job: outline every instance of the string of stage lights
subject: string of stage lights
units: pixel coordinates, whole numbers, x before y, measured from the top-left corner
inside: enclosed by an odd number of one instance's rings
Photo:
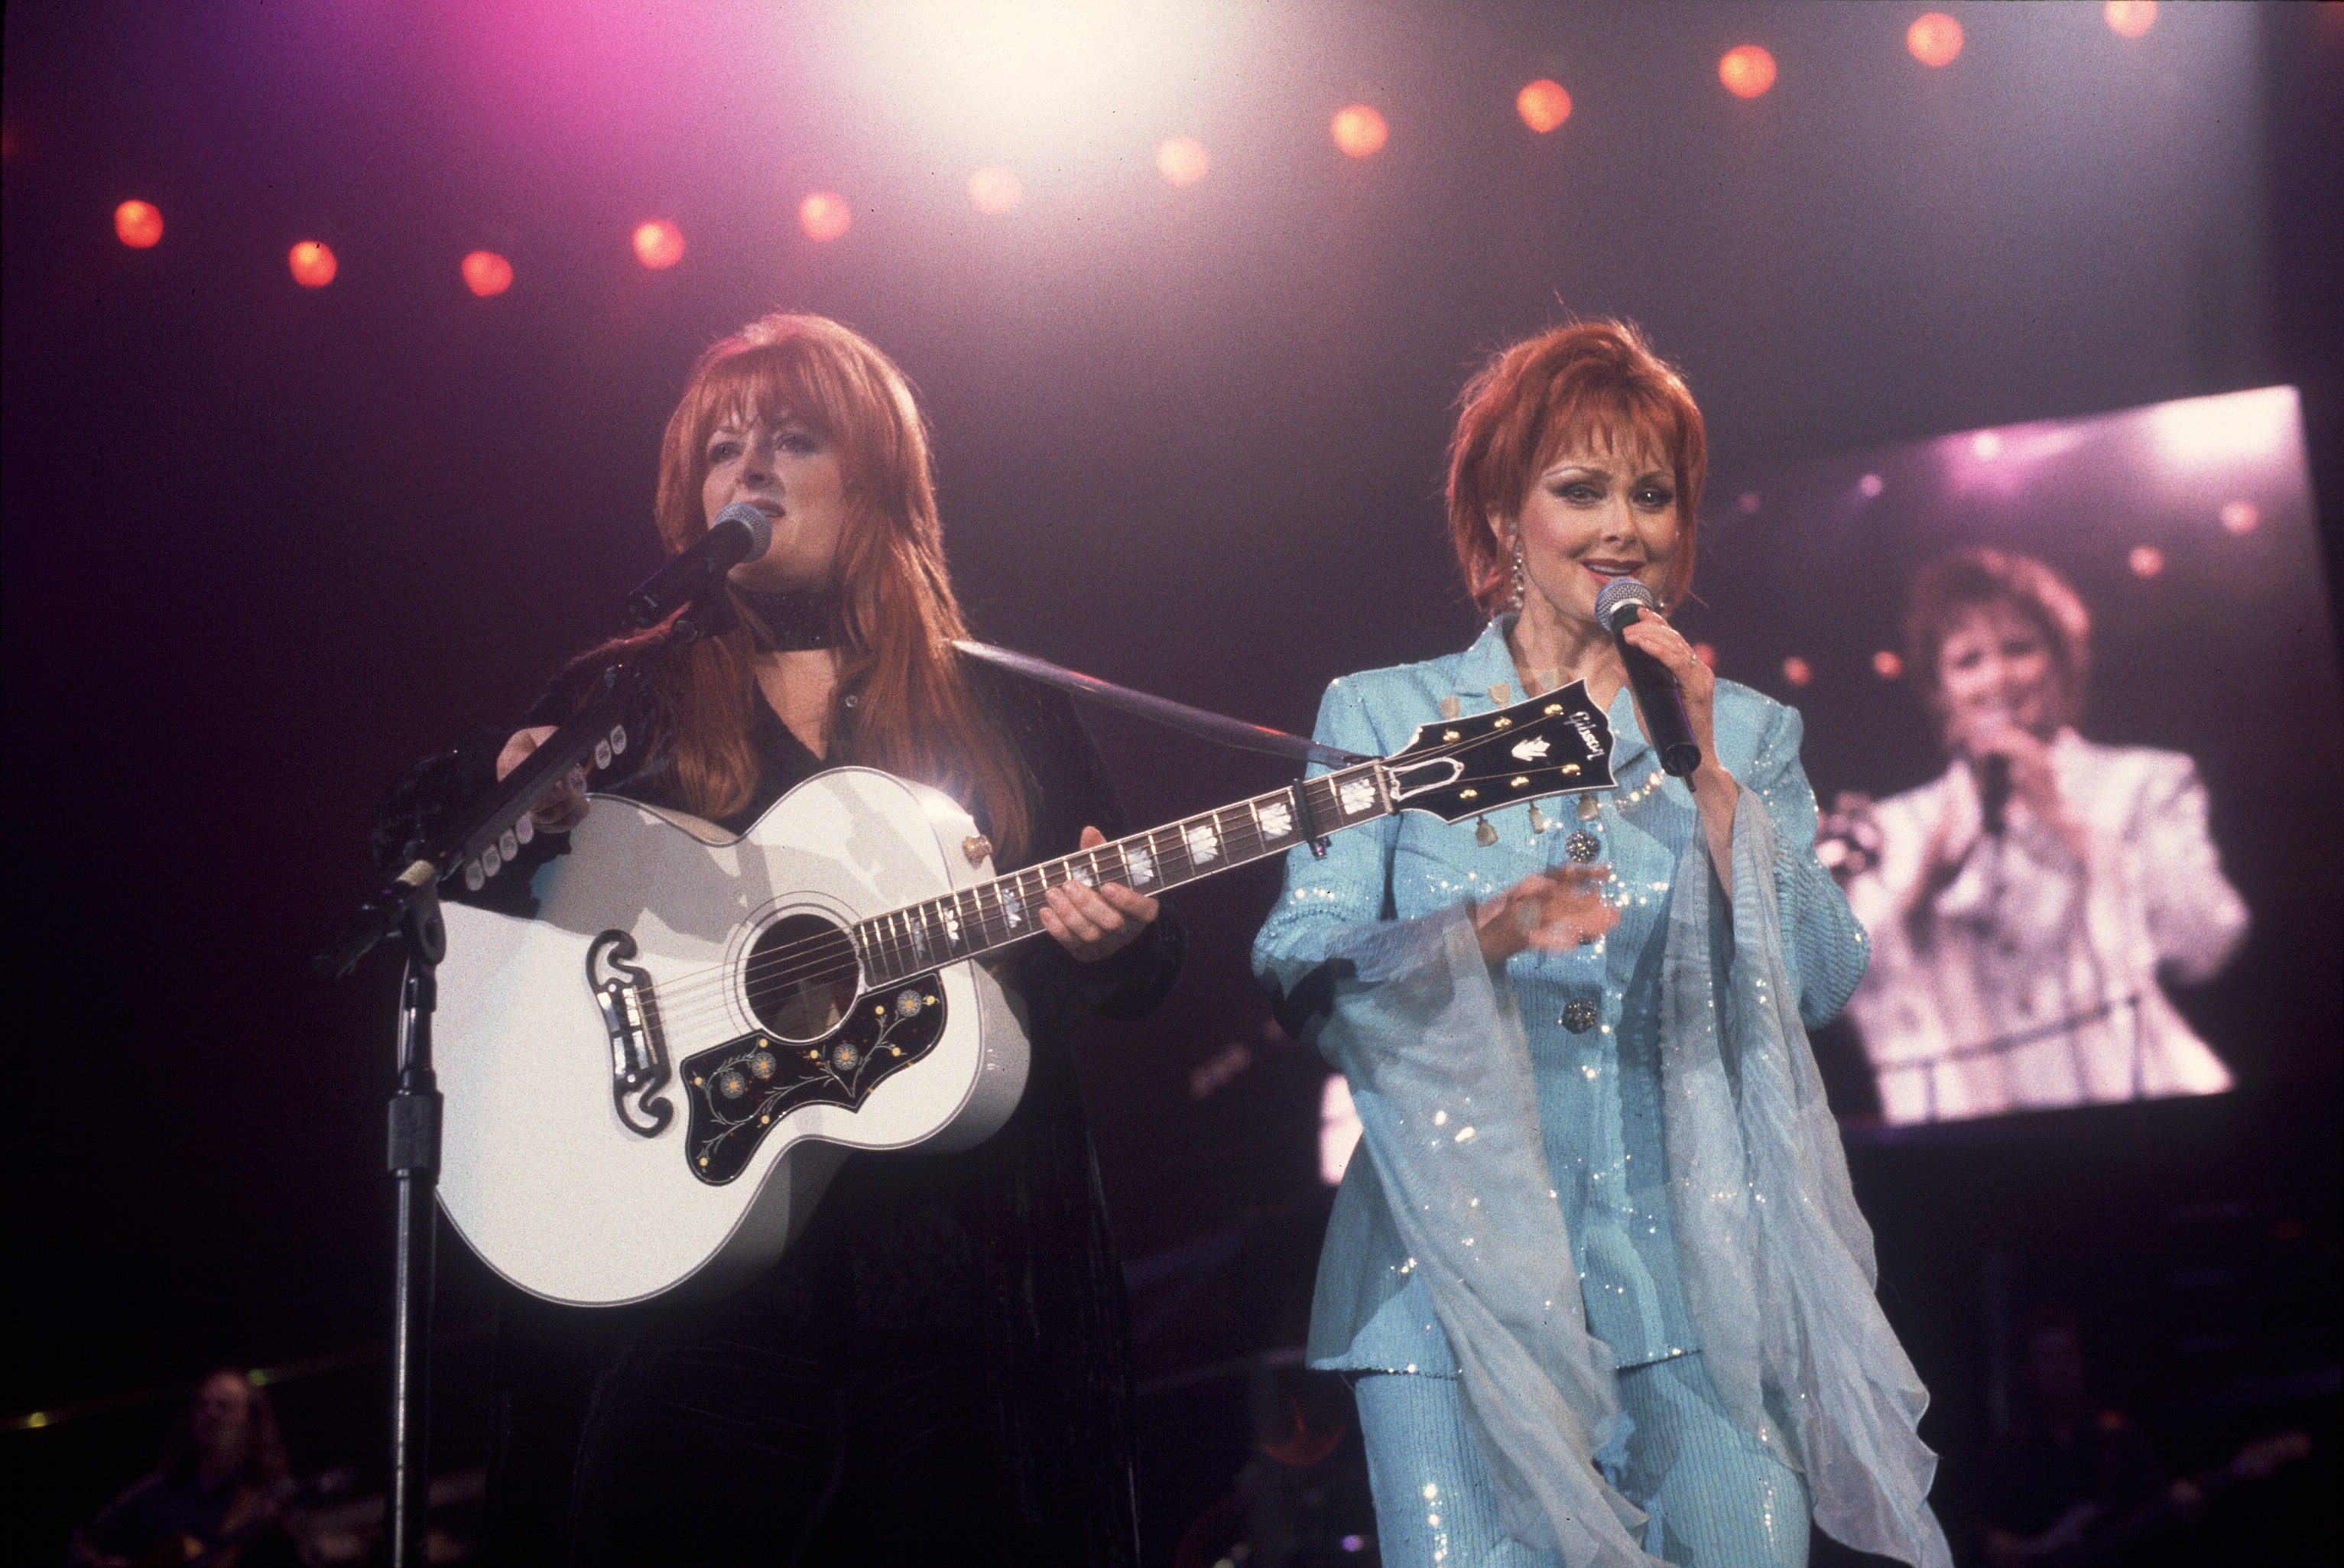
[[[1353,159],[1371,158],[1385,147],[1391,131],[1383,113],[1370,103],[1354,102],[1336,110],[1329,121],[1329,137],[1339,152]],[[1956,17],[1932,10],[1911,20],[1905,34],[1906,51],[1925,68],[1941,69],[1955,64],[1965,46],[1964,31]],[[1757,99],[1770,91],[1777,79],[1778,65],[1770,50],[1753,42],[1730,48],[1719,59],[1718,76],[1723,90],[1743,100]],[[846,195],[826,188],[806,194],[797,206],[798,227],[811,241],[826,244],[844,238],[854,227],[854,210]],[[1532,133],[1545,137],[1563,126],[1572,113],[1571,96],[1562,84],[1543,76],[1522,86],[1515,99],[1516,113]],[[675,267],[686,255],[686,237],[673,218],[646,218],[631,231],[631,248],[640,265],[655,272]],[[1176,187],[1194,187],[1212,169],[1209,151],[1201,140],[1183,134],[1164,141],[1155,160],[1159,176]],[[1015,209],[1023,198],[1023,185],[1015,170],[998,166],[979,168],[968,178],[968,197],[979,213],[1000,217]],[[472,294],[484,298],[503,294],[516,278],[510,260],[496,251],[477,248],[460,258],[459,275]],[[165,234],[164,216],[154,204],[135,197],[119,203],[114,215],[116,236],[125,246],[144,250],[160,245]],[[287,263],[292,279],[304,288],[323,288],[335,281],[340,264],[333,249],[322,240],[304,239],[290,247]],[[2157,23],[2157,0],[2106,0],[2101,11],[2107,28],[2125,39],[2139,39]]]

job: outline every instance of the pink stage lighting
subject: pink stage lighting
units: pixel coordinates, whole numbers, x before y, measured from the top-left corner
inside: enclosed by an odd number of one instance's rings
[[[164,233],[163,219],[157,208],[146,202],[134,199],[122,202],[115,211],[115,227],[117,236],[123,244],[133,248],[148,248],[158,243]]]
[[[288,254],[289,271],[297,283],[307,288],[323,288],[333,281],[338,272],[338,261],[331,248],[323,242],[306,240],[293,246]]]
[[[646,269],[660,270],[669,268],[679,263],[684,254],[685,241],[680,228],[674,222],[663,218],[644,221],[632,233],[632,247],[638,260]]]
[[[513,280],[513,271],[509,260],[497,253],[486,250],[476,250],[466,255],[460,264],[461,274],[468,288],[478,297],[486,298],[500,294],[509,288]]]

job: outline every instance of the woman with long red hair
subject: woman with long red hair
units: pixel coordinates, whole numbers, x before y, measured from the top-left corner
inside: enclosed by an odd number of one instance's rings
[[[1179,935],[1154,901],[1122,885],[1055,887],[1038,918],[1055,942],[1026,946],[1007,980],[1026,1004],[1034,1061],[1022,1104],[1002,1131],[964,1153],[854,1153],[798,1242],[769,1273],[717,1301],[586,1310],[512,1296],[503,1302],[488,1533],[494,1560],[509,1563],[1010,1562],[1084,1566],[1133,1561],[1132,1434],[1121,1289],[1066,1044],[1079,1011],[1133,1017],[1154,1007],[1178,971]],[[946,572],[926,433],[908,380],[876,347],[836,321],[777,313],[703,353],[662,440],[656,510],[663,543],[681,551],[727,506],[748,502],[773,519],[772,547],[728,575],[734,625],[664,666],[625,774],[599,787],[741,832],[797,783],[828,765],[870,765],[942,788],[969,809],[1005,871],[1125,831],[1095,750],[1064,695],[956,653],[965,629]],[[662,631],[589,653],[552,686],[517,731],[492,730],[409,774],[377,828],[384,859],[520,762],[579,703],[601,670]],[[588,804],[575,779],[536,808],[542,833],[486,896],[524,898],[534,858],[557,854]]]

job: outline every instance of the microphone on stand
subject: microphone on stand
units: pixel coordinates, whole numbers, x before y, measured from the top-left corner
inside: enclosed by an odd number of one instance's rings
[[[626,620],[638,629],[652,626],[692,600],[703,588],[740,562],[761,558],[772,545],[772,520],[752,503],[737,502],[721,511],[702,537],[675,555],[630,593],[625,603]]]
[[[1622,633],[1645,612],[1659,612],[1658,600],[1650,588],[1632,578],[1620,578],[1607,584],[1598,594],[1594,607],[1598,622],[1613,636],[1663,772],[1682,778],[1698,769],[1703,754],[1692,735],[1679,684],[1661,661],[1630,643]]]

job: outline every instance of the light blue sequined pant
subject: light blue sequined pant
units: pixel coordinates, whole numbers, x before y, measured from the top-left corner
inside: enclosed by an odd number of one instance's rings
[[[1622,1405],[1634,1422],[1622,1491],[1661,1519],[1662,1557],[1685,1568],[1803,1568],[1807,1560],[1810,1498],[1800,1477],[1726,1419],[1698,1352],[1620,1373]],[[1504,1532],[1487,1471],[1465,1424],[1458,1383],[1452,1379],[1399,1373],[1361,1375],[1354,1384],[1387,1568],[1557,1568],[1559,1556],[1514,1543]]]

